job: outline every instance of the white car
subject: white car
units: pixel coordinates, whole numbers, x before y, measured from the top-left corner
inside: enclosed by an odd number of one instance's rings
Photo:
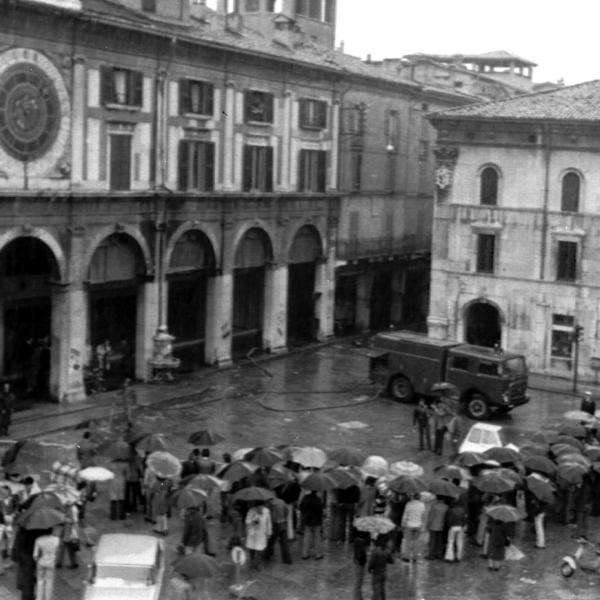
[[[487,450],[494,447],[502,447],[506,446],[506,441],[501,426],[480,422],[472,425],[468,433],[462,443],[459,449],[459,453],[468,451],[482,453]]]
[[[140,534],[119,534],[105,534],[101,536],[90,569],[90,574],[83,591],[82,600],[158,600],[164,574],[164,542],[152,536]]]

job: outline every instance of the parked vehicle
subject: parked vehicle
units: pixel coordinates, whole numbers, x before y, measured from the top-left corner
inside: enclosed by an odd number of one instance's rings
[[[127,598],[146,600],[158,600],[164,574],[164,550],[163,541],[152,536],[140,534],[105,534],[100,537],[88,578],[85,582],[82,596],[82,600],[123,600]]]
[[[430,396],[432,385],[441,382],[446,382],[457,387],[461,402],[470,416],[475,419],[486,419],[493,410],[507,412],[515,407],[528,402],[526,361],[523,355],[506,352],[501,349],[464,344],[453,341],[432,339],[424,335],[408,331],[397,331],[377,334],[370,340],[370,380],[384,385],[388,393],[395,399],[402,402],[413,402],[418,395]]]
[[[575,552],[571,555],[562,556],[561,567],[561,574],[567,578],[572,576],[579,567],[582,571],[593,572],[600,572],[600,547],[596,544],[583,537],[576,538],[578,546]]]
[[[470,430],[465,437],[459,448],[459,453],[466,452],[473,452],[482,453],[489,449],[496,447],[502,447],[506,446],[506,441],[504,437],[504,433],[501,426],[492,424],[478,422],[471,426]]]

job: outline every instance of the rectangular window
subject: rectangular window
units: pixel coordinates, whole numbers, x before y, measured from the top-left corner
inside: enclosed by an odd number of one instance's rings
[[[214,187],[214,143],[210,142],[194,141],[187,141],[185,140],[180,142],[179,151],[179,176],[178,189],[185,190],[212,191]]]
[[[354,152],[351,156],[352,165],[351,169],[352,177],[352,187],[353,191],[360,191],[362,187],[362,153],[358,152]]]
[[[273,147],[245,145],[243,157],[243,191],[250,192],[271,192],[273,188]]]
[[[246,0],[245,5],[245,11],[248,12],[259,12],[260,8],[260,0]]]
[[[477,242],[477,272],[486,273],[494,273],[495,255],[495,246],[496,236],[492,234],[479,234]]]
[[[323,151],[305,150],[301,150],[299,157],[299,175],[298,179],[299,191],[314,192],[325,192],[326,186],[327,152]]]
[[[156,0],[142,0],[142,11],[146,12],[155,13],[156,11]]]
[[[557,274],[556,279],[560,281],[575,281],[577,277],[577,242],[558,241],[557,264]]]
[[[245,92],[245,121],[248,122],[273,123],[274,99],[273,95],[269,93],[249,90]]]
[[[317,129],[321,130],[327,128],[327,118],[328,106],[326,102],[322,101],[304,98],[299,100],[299,127],[306,129]]]
[[[112,104],[138,107],[142,107],[143,91],[143,73],[127,69],[104,66],[101,69],[101,101],[103,105]]]
[[[321,20],[321,6],[322,0],[296,0],[296,14],[319,20]]]
[[[390,110],[387,115],[386,120],[386,150],[390,152],[397,152],[399,148],[399,113],[395,110]]]
[[[459,356],[455,356],[452,360],[452,368],[455,369],[467,371],[469,370],[469,361],[468,357]]]
[[[551,355],[553,366],[565,365],[570,369],[573,350],[573,338],[575,321],[573,316],[557,314],[553,314],[551,349]]]
[[[429,142],[430,141],[421,139],[419,142],[419,151],[418,160],[422,162],[426,162],[428,160],[429,156]]]
[[[186,113],[212,116],[214,111],[214,84],[202,81],[187,79],[180,79],[179,84],[179,111],[181,115]]]
[[[324,18],[325,22],[329,23],[333,23],[334,19],[334,4],[333,0],[325,0]]]
[[[109,181],[110,189],[115,191],[131,189],[131,146],[132,136],[120,134],[113,134],[109,136],[110,148],[110,172]]]

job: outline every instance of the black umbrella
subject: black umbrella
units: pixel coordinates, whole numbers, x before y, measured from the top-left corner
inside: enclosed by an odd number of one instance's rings
[[[199,446],[210,446],[215,445],[225,440],[223,436],[218,433],[213,431],[210,429],[205,429],[193,433],[189,435],[187,442]]]

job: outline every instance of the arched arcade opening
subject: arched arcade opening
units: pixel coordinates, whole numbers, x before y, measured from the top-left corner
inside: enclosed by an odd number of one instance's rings
[[[477,301],[470,304],[465,310],[465,341],[470,344],[488,347],[493,347],[501,344],[502,325],[500,312],[497,307],[488,302],[482,301]]]

